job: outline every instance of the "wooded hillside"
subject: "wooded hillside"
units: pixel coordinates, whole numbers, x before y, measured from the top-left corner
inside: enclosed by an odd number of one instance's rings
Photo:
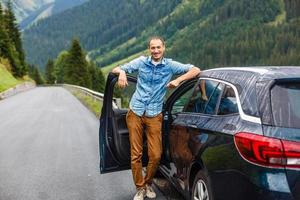
[[[36,26],[24,33],[24,39],[29,61],[44,66],[47,59],[56,57],[61,50],[66,49],[73,37],[77,36],[85,50],[87,50],[89,58],[95,61],[98,66],[102,67],[145,50],[147,46],[147,39],[153,35],[160,35],[166,39],[168,51],[166,55],[180,61],[192,63],[203,68],[207,68],[223,66],[270,65],[300,65],[300,19],[300,0],[185,0],[130,0],[126,1],[110,0],[90,0],[89,3],[42,21]]]

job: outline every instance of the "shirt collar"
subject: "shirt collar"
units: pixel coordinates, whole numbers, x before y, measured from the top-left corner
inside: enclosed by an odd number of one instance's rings
[[[151,56],[148,56],[147,59],[147,63],[151,65],[153,65],[151,61]],[[166,65],[166,59],[163,57],[160,64],[165,65]]]

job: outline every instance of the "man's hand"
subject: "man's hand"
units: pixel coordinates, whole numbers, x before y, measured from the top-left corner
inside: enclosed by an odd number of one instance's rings
[[[207,94],[202,94],[201,96],[202,100],[207,101],[208,99],[209,98],[205,95]]]
[[[112,73],[117,74],[118,74],[118,81],[117,83],[118,87],[122,88],[126,88],[124,87],[128,86],[127,77],[125,71],[124,71],[119,67],[115,67],[112,71]]]
[[[196,67],[192,67],[189,71],[184,74],[180,76],[176,79],[168,83],[167,86],[169,88],[174,88],[178,86],[181,82],[195,77],[200,73],[200,69]]]
[[[169,88],[173,88],[177,87],[180,83],[180,81],[176,79],[172,81],[167,84],[168,89]]]
[[[126,88],[124,87],[128,86],[127,77],[125,72],[124,71],[120,71],[118,79],[118,83],[117,83],[120,88]]]

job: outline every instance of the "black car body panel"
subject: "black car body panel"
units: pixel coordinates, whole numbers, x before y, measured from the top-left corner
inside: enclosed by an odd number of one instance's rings
[[[210,198],[216,200],[223,199],[238,200],[242,199],[273,200],[295,200],[300,199],[300,167],[288,167],[273,165],[266,165],[250,160],[242,155],[241,150],[237,145],[236,136],[245,133],[255,137],[290,143],[296,147],[295,154],[299,153],[300,131],[299,127],[290,127],[278,126],[278,117],[274,114],[276,110],[273,99],[272,93],[274,85],[293,81],[296,82],[300,80],[300,67],[255,67],[241,68],[222,68],[203,71],[199,77],[185,82],[176,89],[165,102],[163,110],[163,154],[159,169],[187,199],[191,199],[192,194],[198,172],[205,176],[206,184],[210,191]],[[110,99],[104,98],[103,108],[101,118],[100,134],[101,172],[105,172],[129,168],[129,158],[124,159],[129,150],[127,146],[117,141],[118,137],[111,143],[109,137],[113,138],[116,131],[113,124],[119,123],[124,123],[124,111],[118,111],[108,107],[112,107],[107,101],[112,101],[112,95]],[[111,74],[108,79],[106,89],[107,91],[113,87],[112,80],[116,81],[115,76]],[[204,82],[208,98],[204,101],[202,96],[203,92],[201,86]],[[127,124],[122,124],[124,130]],[[297,164],[297,159],[291,160]],[[105,96],[110,93],[105,91]],[[298,122],[296,117],[294,124]],[[133,77],[128,78],[134,81]]]
[[[128,132],[126,123],[125,118],[127,110],[119,109],[113,109],[113,104],[115,104],[113,94],[115,85],[117,81],[117,76],[111,73],[110,73],[107,79],[107,83],[105,89],[105,93],[103,101],[103,107],[101,112],[100,123],[99,137],[100,163],[100,169],[101,173],[105,173],[109,172],[122,170],[129,169],[130,158]],[[128,77],[128,81],[136,83],[136,78],[132,77]]]

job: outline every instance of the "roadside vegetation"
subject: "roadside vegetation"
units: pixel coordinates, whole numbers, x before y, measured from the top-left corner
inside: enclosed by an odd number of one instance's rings
[[[50,84],[65,84],[63,83],[81,86],[98,92],[103,92],[105,84],[105,79],[103,75],[102,70],[96,66],[94,62],[88,60],[84,50],[81,46],[79,39],[73,38],[69,50],[64,50],[53,60],[49,59],[45,67],[45,83]]]
[[[102,103],[104,102],[95,99],[88,95],[86,95],[79,91],[69,90],[74,96],[86,106],[89,110],[95,114],[98,119],[100,117],[100,113],[102,109]]]
[[[147,50],[140,52],[130,56],[118,61],[111,64],[103,67],[102,69],[101,67],[104,77],[108,77],[107,76],[112,69],[117,66],[121,65],[130,61],[140,56],[145,55],[146,57],[147,53]]]
[[[22,82],[18,80],[6,69],[6,67],[2,64],[0,64],[0,93],[10,88],[15,86],[20,83]]]
[[[0,93],[10,88],[15,87],[15,86],[24,82],[33,82],[33,80],[27,75],[26,75],[21,78],[15,78],[12,74],[9,69],[7,69],[8,67],[0,62]]]
[[[68,84],[80,86],[99,92],[104,93],[105,79],[101,69],[97,67],[94,63],[88,60],[86,55],[77,38],[73,38],[70,48],[61,52],[54,60],[49,59],[45,67],[45,84]],[[98,117],[100,116],[100,112],[102,107],[102,101],[97,100],[88,95],[86,95],[78,90],[67,89],[78,99],[90,110]]]
[[[19,30],[18,25],[12,9],[11,1],[7,1],[5,8],[3,8],[0,2],[0,93],[19,84],[26,81],[33,81],[28,75],[28,67],[25,61],[25,55],[22,44],[21,38],[21,34]]]
[[[163,36],[166,40],[167,48],[166,56],[185,63],[191,63],[204,69],[228,66],[295,65],[299,66],[300,60],[300,0],[195,0],[189,0],[137,1],[133,0],[123,1],[112,0],[108,2],[103,0],[91,0],[87,5],[78,8],[71,13],[67,13],[45,20],[25,33],[25,41],[37,36],[42,42],[34,46],[30,44],[27,46],[30,52],[34,52],[32,59],[40,62],[43,57],[52,55],[41,51],[39,45],[51,43],[51,49],[57,51],[61,45],[65,45],[65,41],[70,41],[73,36],[70,31],[63,33],[66,29],[79,34],[78,36],[88,53],[88,57],[99,67],[104,67],[105,75],[115,65],[147,49],[147,41],[150,36],[157,35]],[[82,22],[89,21],[78,27],[78,21]],[[86,9],[90,12],[83,15],[82,14]],[[45,47],[42,51],[49,51]],[[110,11],[110,15],[104,14]],[[90,19],[98,19],[96,22]],[[157,5],[154,9],[152,5]],[[72,14],[72,19],[68,16]]]
[[[6,9],[2,9],[2,5],[0,2],[0,58],[8,60],[8,64],[12,73],[14,77],[22,78],[23,76],[27,74],[27,66],[25,60],[25,55],[22,44],[21,38],[21,34],[19,30],[18,25],[16,22],[16,19],[14,15],[11,1],[7,1],[6,5]]]

